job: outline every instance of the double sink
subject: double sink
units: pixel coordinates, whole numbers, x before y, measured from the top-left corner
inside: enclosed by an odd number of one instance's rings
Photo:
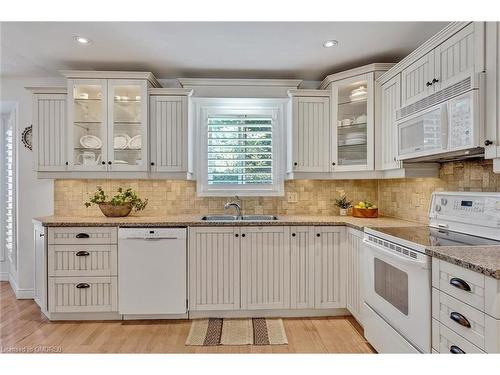
[[[279,220],[277,216],[271,215],[244,215],[240,216],[232,215],[206,215],[201,218],[201,220],[213,222],[230,222],[234,221],[259,222],[266,222]]]

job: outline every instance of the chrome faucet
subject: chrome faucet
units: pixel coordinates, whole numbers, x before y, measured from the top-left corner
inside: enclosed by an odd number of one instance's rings
[[[224,210],[226,210],[232,207],[233,207],[236,209],[237,219],[240,220],[242,219],[241,209],[241,205],[238,197],[236,195],[236,199],[235,201],[227,202],[224,206]]]

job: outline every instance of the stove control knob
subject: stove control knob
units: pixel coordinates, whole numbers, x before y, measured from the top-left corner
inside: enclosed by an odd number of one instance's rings
[[[435,208],[435,210],[436,212],[440,212],[441,210],[441,206],[440,205],[436,205]]]
[[[441,204],[444,206],[446,206],[447,202],[447,199],[445,198],[441,198]]]

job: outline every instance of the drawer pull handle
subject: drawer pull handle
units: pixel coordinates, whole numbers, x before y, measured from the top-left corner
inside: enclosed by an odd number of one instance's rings
[[[78,283],[76,286],[77,289],[83,289],[90,288],[90,285],[86,283]]]
[[[76,238],[82,239],[83,238],[90,238],[90,235],[86,233],[78,233],[76,236]]]
[[[465,327],[470,328],[471,328],[471,325],[469,321],[461,314],[457,312],[451,312],[450,317],[450,319]]]
[[[455,345],[452,345],[450,348],[450,353],[455,354],[466,354],[462,349]]]
[[[470,292],[471,290],[471,289],[468,283],[463,280],[459,278],[451,278],[449,282],[450,284],[451,285],[459,289]]]
[[[87,251],[79,251],[74,255],[79,256],[88,256],[91,254]]]

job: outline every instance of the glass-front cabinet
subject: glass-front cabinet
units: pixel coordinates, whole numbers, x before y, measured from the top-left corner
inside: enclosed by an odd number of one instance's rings
[[[69,125],[68,140],[69,154],[68,170],[79,171],[148,171],[148,165],[148,94],[147,90],[151,83],[146,79],[99,79],[68,79],[68,121]]]
[[[374,170],[374,73],[367,73],[333,82],[332,86],[332,126],[333,130],[332,135],[332,162],[334,171],[351,171]]]

